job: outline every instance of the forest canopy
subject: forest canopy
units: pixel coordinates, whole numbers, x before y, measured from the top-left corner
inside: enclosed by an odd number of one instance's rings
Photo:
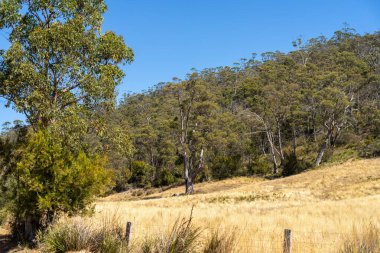
[[[335,32],[331,39],[321,36],[304,42],[300,39],[293,42],[294,50],[288,53],[277,52],[267,52],[258,57],[254,53],[251,59],[243,59],[232,66],[210,68],[190,73],[184,81],[174,77],[172,82],[161,83],[141,94],[125,95],[118,107],[108,118],[108,123],[125,126],[129,130],[135,153],[128,159],[111,159],[118,176],[117,190],[127,189],[128,183],[140,186],[163,186],[182,181],[187,166],[192,180],[220,179],[240,175],[294,174],[328,161],[339,161],[355,157],[372,157],[380,155],[380,33],[360,35],[349,27]]]

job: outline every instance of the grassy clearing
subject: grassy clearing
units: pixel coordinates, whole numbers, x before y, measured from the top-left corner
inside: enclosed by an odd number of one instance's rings
[[[184,191],[183,187],[176,187],[164,190],[160,189],[138,190],[118,194],[100,199],[96,204],[94,217],[77,219],[87,227],[92,227],[94,231],[101,231],[105,220],[117,216],[117,226],[123,233],[127,221],[133,221],[133,252],[140,252],[144,244],[147,250],[141,252],[171,252],[166,250],[176,236],[170,236],[174,230],[180,231],[177,220],[181,217],[188,217],[193,205],[192,225],[195,231],[201,230],[201,234],[194,239],[197,252],[231,252],[233,247],[234,252],[282,252],[284,228],[291,228],[293,232],[293,252],[301,253],[306,252],[379,252],[378,248],[380,221],[380,159],[372,159],[346,162],[342,164],[323,167],[290,177],[273,180],[265,180],[257,178],[237,178],[216,182],[196,184],[197,194],[191,196],[179,195]],[[74,220],[65,220],[64,224],[75,224]]]
[[[115,212],[119,213],[123,223],[131,220],[134,224],[135,232],[134,241],[140,241],[145,236],[154,234],[161,230],[170,228],[178,217],[188,214],[194,204],[194,224],[201,227],[210,235],[213,229],[219,228],[227,231],[236,227],[237,252],[282,252],[282,243],[283,229],[289,228],[293,229],[294,252],[336,252],[347,236],[351,235],[354,226],[361,227],[371,222],[377,226],[380,222],[380,164],[380,159],[352,161],[337,165],[323,167],[290,177],[273,180],[264,180],[256,178],[239,178],[216,182],[197,184],[196,189],[198,194],[191,196],[174,196],[183,193],[183,187],[177,187],[164,191],[158,189],[150,190],[149,194],[142,193],[140,197],[132,196],[131,192],[114,195],[100,200],[96,206],[95,221]]]

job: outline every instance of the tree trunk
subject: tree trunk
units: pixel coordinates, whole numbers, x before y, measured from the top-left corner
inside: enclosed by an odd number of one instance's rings
[[[36,234],[38,229],[41,227],[38,220],[35,219],[36,217],[29,216],[25,219],[23,228],[21,228],[23,235],[21,235],[22,239],[24,240],[31,245],[33,245],[35,242]]]
[[[282,163],[284,159],[284,156],[282,146],[282,138],[280,125],[278,122],[277,126],[278,124],[278,136],[279,140],[278,140],[279,142],[280,156]]]
[[[186,192],[184,192],[188,195],[192,194],[194,193],[194,189],[193,182],[191,178],[192,177],[189,177],[185,179]]]
[[[193,194],[194,192],[194,182],[196,178],[196,177],[201,170],[203,170],[203,162],[204,150],[202,147],[200,154],[200,156],[197,168],[194,168],[194,163],[193,165],[192,159],[190,159],[190,163],[187,158],[186,160],[185,171],[185,193],[188,194]]]
[[[296,155],[296,145],[297,145],[295,126],[292,127],[293,143],[292,142],[293,146],[293,151],[294,157],[298,157]]]
[[[312,125],[313,129],[313,136],[314,142],[317,142],[317,137],[316,122],[316,117],[314,112],[313,115],[313,122],[312,120],[313,127]]]
[[[273,141],[272,135],[269,130],[266,130],[266,133],[268,141],[270,146],[270,150],[271,154],[274,167],[273,169],[273,173],[276,174],[278,170],[278,165],[275,153],[275,149]]]
[[[315,162],[315,166],[319,166],[322,160],[324,154],[327,148],[329,140],[329,138],[326,138],[326,139],[321,146],[319,151]]]
[[[192,186],[192,182],[190,177],[188,161],[187,157],[187,153],[185,151],[183,155],[184,170],[185,188],[185,192],[186,194],[190,194],[190,191],[191,193],[193,187]]]

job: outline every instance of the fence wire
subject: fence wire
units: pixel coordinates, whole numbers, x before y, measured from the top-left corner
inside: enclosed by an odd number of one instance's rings
[[[205,241],[211,235],[213,231],[217,231],[223,234],[234,234],[236,243],[235,252],[249,253],[252,252],[267,252],[269,253],[284,252],[284,230],[261,230],[244,226],[243,227],[225,226],[222,225],[213,227],[207,225],[199,226],[196,225],[202,233],[202,237],[201,241]],[[291,230],[291,243],[292,253],[301,253],[312,252],[325,253],[336,252],[343,244],[345,239],[349,238],[353,233],[344,233],[325,231],[311,231],[294,229],[296,230]],[[132,231],[134,240],[139,241],[143,240],[149,237],[159,236],[163,237],[172,231],[174,225],[166,224],[142,224],[138,222],[134,222]]]

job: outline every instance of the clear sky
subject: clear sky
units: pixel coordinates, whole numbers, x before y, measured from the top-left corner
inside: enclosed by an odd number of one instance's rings
[[[126,92],[140,92],[162,81],[169,81],[174,77],[184,78],[191,68],[201,69],[211,67],[230,65],[242,58],[249,58],[252,53],[259,53],[278,50],[286,52],[292,49],[291,42],[300,36],[305,39],[322,35],[331,36],[334,31],[342,28],[345,22],[362,34],[380,30],[380,0],[106,0],[108,11],[105,16],[104,30],[112,30],[124,37],[126,42],[135,51],[135,61],[130,65],[124,67],[126,76],[123,82],[118,88],[119,95]],[[25,119],[22,115],[4,107],[5,101],[0,100],[0,123],[17,119]],[[0,32],[0,49],[5,49],[7,45],[4,34]]]

